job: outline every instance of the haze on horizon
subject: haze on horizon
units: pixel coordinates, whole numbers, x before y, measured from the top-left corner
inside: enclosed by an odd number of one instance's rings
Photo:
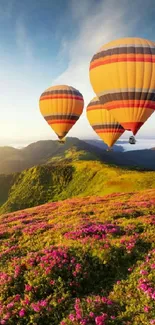
[[[155,27],[155,8],[153,0],[149,0],[145,2],[137,0],[130,4],[128,0],[78,0],[59,0],[55,1],[45,0],[36,0],[23,2],[19,0],[1,0],[0,5],[0,34],[1,38],[0,49],[0,61],[1,67],[0,80],[1,92],[0,101],[1,113],[0,146],[7,145],[19,144],[23,145],[43,139],[56,139],[56,136],[41,116],[38,103],[41,93],[50,86],[57,84],[66,84],[71,85],[76,88],[83,94],[85,102],[85,107],[94,96],[89,80],[89,63],[94,53],[104,44],[114,39],[121,37],[129,37],[133,36],[146,38],[155,41],[154,31]],[[81,139],[92,138],[99,139],[90,126],[86,118],[85,109],[82,116],[68,134],[69,137],[77,137]],[[155,138],[155,114],[153,114],[137,134],[137,139],[146,138]],[[128,138],[131,133],[126,131],[121,139]]]

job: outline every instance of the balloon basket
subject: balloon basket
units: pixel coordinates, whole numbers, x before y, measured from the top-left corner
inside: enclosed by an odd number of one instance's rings
[[[130,136],[132,137],[129,137],[129,143],[132,145],[136,144],[136,140],[134,136]]]
[[[65,138],[61,138],[63,139],[60,139],[57,141],[61,144],[65,144]]]

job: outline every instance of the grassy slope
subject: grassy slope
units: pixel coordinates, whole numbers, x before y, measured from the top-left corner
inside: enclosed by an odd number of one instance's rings
[[[0,317],[3,321],[1,324],[29,325],[33,324],[72,325],[130,325],[145,325],[154,324],[155,316],[155,299],[154,295],[155,285],[155,234],[154,230],[155,220],[155,190],[148,190],[135,193],[115,194],[102,197],[93,197],[69,199],[65,201],[52,203],[2,216],[0,220]]]
[[[155,188],[155,172],[145,172],[128,170],[117,167],[110,167],[97,161],[76,161],[76,160],[71,163],[67,163],[63,161],[54,162],[53,164],[49,165],[34,167],[28,170],[23,171],[17,178],[9,193],[9,197],[5,204],[1,207],[0,211],[1,213],[14,211],[25,208],[45,203],[49,201],[55,201],[77,196],[102,195],[118,192],[127,192],[147,189],[150,188]]]
[[[20,173],[10,190],[8,199],[0,209],[1,213],[11,211],[15,211],[23,208],[30,207],[41,204],[47,202],[57,195],[66,187],[72,176],[72,166],[67,165],[67,166],[62,167],[62,165],[57,165],[53,166],[43,166],[33,167]]]
[[[151,188],[155,188],[155,172],[134,171],[117,167],[112,167],[102,163],[95,161],[90,162],[88,161],[82,162],[78,161],[73,163],[74,169],[75,171],[71,180],[67,187],[59,196],[61,199],[74,196],[101,195],[117,192],[127,192],[141,190]]]

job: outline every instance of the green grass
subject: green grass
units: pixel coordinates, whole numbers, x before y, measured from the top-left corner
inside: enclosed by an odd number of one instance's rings
[[[77,196],[82,196],[80,197],[91,195],[102,195],[119,192],[127,192],[147,189],[150,188],[155,188],[155,172],[151,172],[133,171],[127,169],[123,169],[118,167],[112,167],[101,163],[96,161],[89,162],[91,161],[79,162],[79,161],[72,164],[74,168],[74,173],[72,179],[69,183],[66,189],[59,195],[59,199]]]
[[[80,157],[75,153],[73,162],[68,162],[69,156],[69,152],[67,158],[63,159],[60,157],[49,164],[42,166],[33,167],[20,173],[16,178],[14,183],[10,190],[7,189],[5,198],[8,193],[8,199],[2,206],[0,209],[0,213],[10,212],[45,203],[51,201],[56,201],[78,196],[82,197],[94,195],[104,195],[112,193],[129,192],[133,192],[139,190],[144,190],[150,188],[155,188],[155,172],[138,171],[109,166],[98,161],[80,161],[76,159]],[[6,178],[6,185],[8,181]],[[9,187],[10,181],[7,186]]]

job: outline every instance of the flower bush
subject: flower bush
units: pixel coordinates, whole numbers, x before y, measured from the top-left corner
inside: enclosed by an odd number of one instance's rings
[[[109,299],[103,296],[89,296],[86,298],[81,300],[77,298],[75,301],[73,308],[73,311],[69,314],[67,318],[62,321],[61,321],[60,325],[65,325],[80,324],[84,325],[88,324],[90,325],[92,324],[101,325],[118,323],[116,319],[117,309],[117,307],[115,303]]]
[[[155,190],[149,190],[144,192],[134,193],[114,194],[103,197],[74,198],[61,202],[51,203],[33,208],[0,216],[0,324],[35,325],[45,324],[62,325],[116,325],[144,325],[155,324],[155,199]]]

